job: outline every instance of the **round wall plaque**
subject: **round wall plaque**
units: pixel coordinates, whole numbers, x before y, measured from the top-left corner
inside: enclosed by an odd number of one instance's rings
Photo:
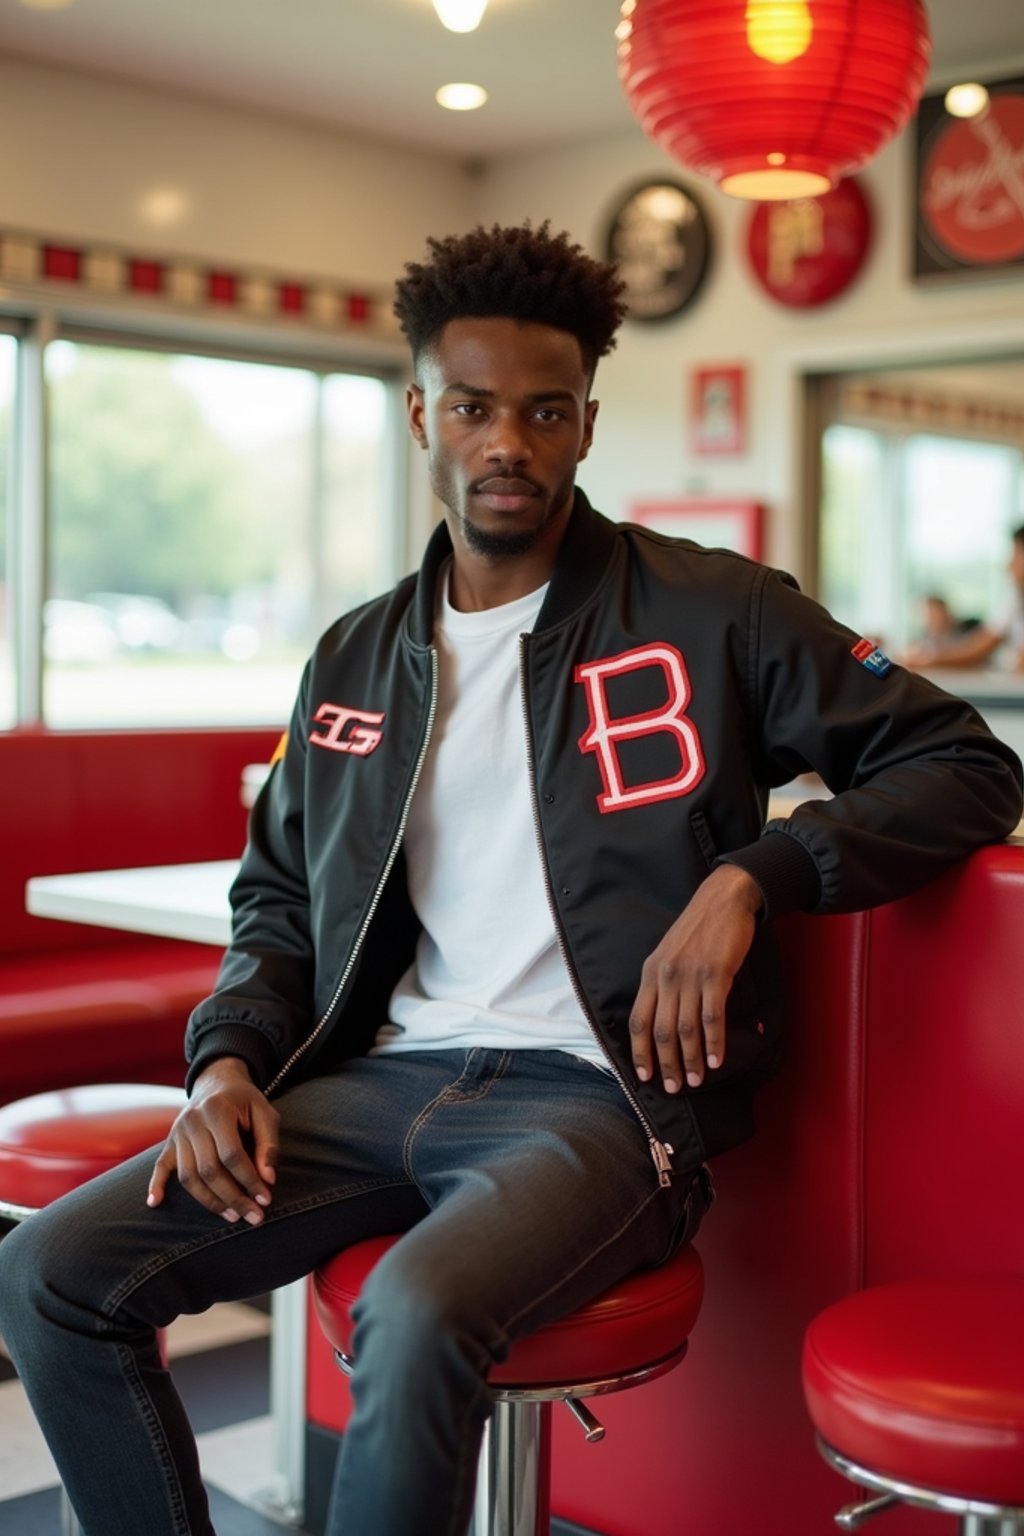
[[[751,267],[761,287],[777,301],[790,308],[805,308],[827,303],[845,290],[863,266],[871,241],[871,214],[865,195],[856,181],[847,178],[819,197],[757,204],[748,224],[747,246]]]
[[[665,180],[651,180],[632,189],[615,208],[606,237],[606,258],[616,263],[625,285],[629,319],[643,322],[663,320],[678,314],[696,298],[708,271],[711,252],[710,230],[703,210],[694,195],[679,184]]]

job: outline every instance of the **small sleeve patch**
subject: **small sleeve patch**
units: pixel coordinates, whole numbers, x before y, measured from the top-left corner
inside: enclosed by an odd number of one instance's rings
[[[852,654],[859,663],[879,677],[885,676],[892,669],[892,662],[878,647],[868,640],[862,638],[852,649]]]

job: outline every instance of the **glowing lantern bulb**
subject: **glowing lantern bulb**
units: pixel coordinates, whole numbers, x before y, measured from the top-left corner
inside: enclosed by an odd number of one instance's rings
[[[747,40],[752,52],[769,63],[786,64],[802,56],[810,46],[813,30],[809,0],[748,0],[745,16]]]

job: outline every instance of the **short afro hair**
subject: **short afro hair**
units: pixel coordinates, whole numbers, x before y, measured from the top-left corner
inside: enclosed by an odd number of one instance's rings
[[[394,311],[410,345],[415,363],[427,352],[450,321],[470,317],[505,318],[547,325],[576,337],[586,372],[591,378],[599,359],[615,346],[614,333],[627,312],[622,297],[625,287],[613,265],[593,260],[563,232],[553,236],[546,221],[534,230],[528,221],[520,227],[478,226],[466,235],[427,240],[431,258],[427,263],[406,263],[406,277],[397,281]]]

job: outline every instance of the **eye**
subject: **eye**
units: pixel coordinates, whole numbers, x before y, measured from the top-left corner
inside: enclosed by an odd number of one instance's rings
[[[554,407],[542,407],[536,413],[537,419],[546,424],[558,422],[562,421],[566,419],[566,413]]]
[[[478,402],[468,401],[454,403],[453,412],[464,417],[475,418],[482,413],[482,407]]]

